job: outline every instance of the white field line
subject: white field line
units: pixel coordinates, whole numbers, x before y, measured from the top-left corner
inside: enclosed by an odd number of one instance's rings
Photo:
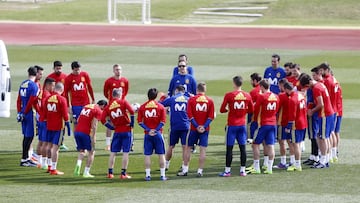
[[[219,7],[221,8],[200,8],[196,10],[203,11],[211,11],[226,10],[265,10],[269,8],[267,7],[221,7],[223,8]]]
[[[208,12],[197,11],[193,12],[193,14],[202,15],[212,15],[227,16],[231,16],[248,17],[261,17],[264,15],[262,14],[258,14],[242,13],[232,13],[228,12],[230,13],[224,12]]]

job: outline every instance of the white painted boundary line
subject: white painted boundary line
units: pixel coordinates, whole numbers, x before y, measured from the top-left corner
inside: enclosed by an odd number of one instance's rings
[[[208,12],[197,11],[193,12],[193,14],[206,15],[212,15],[229,16],[233,16],[250,17],[261,17],[264,15],[262,14],[258,14],[242,13],[238,13],[222,12]]]
[[[265,10],[269,8],[267,7],[224,7],[222,8],[200,8],[196,10],[201,11],[211,11],[226,10]]]

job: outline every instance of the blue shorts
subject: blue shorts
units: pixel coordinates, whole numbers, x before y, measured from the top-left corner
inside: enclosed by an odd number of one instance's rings
[[[243,126],[229,126],[227,127],[226,138],[226,145],[229,146],[234,146],[236,140],[238,144],[243,145],[247,144],[246,143],[247,137],[247,130],[245,125]]]
[[[31,109],[30,112],[24,115],[24,119],[21,123],[22,127],[22,133],[24,136],[25,137],[34,137],[35,130],[34,125],[34,119],[33,112]]]
[[[301,129],[303,130],[292,130],[291,135],[291,142],[294,143],[299,143],[303,141],[305,137],[306,131],[306,129]]]
[[[186,139],[189,132],[189,130],[170,130],[170,144],[168,145],[172,146],[174,146],[179,142],[179,138],[181,141],[181,145],[186,145]]]
[[[147,134],[144,135],[144,155],[152,155],[155,149],[155,154],[161,155],[165,154],[165,144],[163,136],[161,133],[157,133],[155,136],[151,136]]]
[[[279,125],[278,130],[279,128],[278,133],[280,133],[280,140],[291,140],[292,138],[292,134],[290,133],[288,133],[285,131],[286,127],[280,126]],[[295,130],[291,130],[291,132],[293,131]]]
[[[334,126],[334,115],[330,115],[330,116],[323,117],[318,119],[319,127],[319,132],[318,134],[319,138],[324,139],[330,138],[331,132],[333,132]]]
[[[77,124],[77,121],[84,106],[72,106],[72,112],[75,124]]]
[[[277,126],[275,125],[264,125],[259,128],[257,135],[254,142],[256,144],[260,144],[265,140],[266,145],[274,145],[275,143],[275,139],[277,132]]]
[[[82,150],[86,150],[90,151],[94,150],[94,146],[91,140],[91,137],[88,135],[84,133],[80,132],[74,132],[75,142],[76,140],[77,149],[78,151]]]
[[[342,120],[342,116],[337,116],[336,118],[335,129],[335,133],[339,133],[340,131],[341,124]]]
[[[63,135],[62,136],[61,130],[57,131],[48,130],[47,133],[47,142],[51,142],[52,144],[59,145],[61,143]]]
[[[121,150],[125,153],[129,153],[131,148],[132,142],[132,136],[131,132],[119,133],[114,132],[111,144],[111,152],[118,153],[116,152],[121,152]]]
[[[46,121],[42,122],[38,122],[38,137],[39,141],[46,142],[47,142],[47,132]]]
[[[307,118],[308,122],[308,126],[307,130],[309,139],[316,139],[317,137],[318,132],[319,134],[319,125],[318,121],[319,119],[317,115],[313,116],[308,116]]]
[[[209,131],[205,131],[204,133],[200,133],[196,131],[191,130],[187,138],[187,142],[188,146],[194,146],[196,144],[203,147],[207,147],[208,145],[208,139]]]

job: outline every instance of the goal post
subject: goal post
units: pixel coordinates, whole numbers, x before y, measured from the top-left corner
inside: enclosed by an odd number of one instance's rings
[[[119,21],[117,17],[118,15],[118,7],[121,7],[121,4],[141,4],[142,7],[141,12],[141,20],[143,24],[151,24],[151,0],[108,0],[108,22],[111,23],[115,23]]]

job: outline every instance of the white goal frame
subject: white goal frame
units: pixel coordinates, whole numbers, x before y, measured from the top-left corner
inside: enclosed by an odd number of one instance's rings
[[[141,4],[142,6],[142,18],[141,20],[143,24],[151,24],[151,0],[108,0],[108,22],[111,23],[116,23],[119,21],[117,16],[119,15],[117,13],[118,3],[119,5],[124,4]]]

